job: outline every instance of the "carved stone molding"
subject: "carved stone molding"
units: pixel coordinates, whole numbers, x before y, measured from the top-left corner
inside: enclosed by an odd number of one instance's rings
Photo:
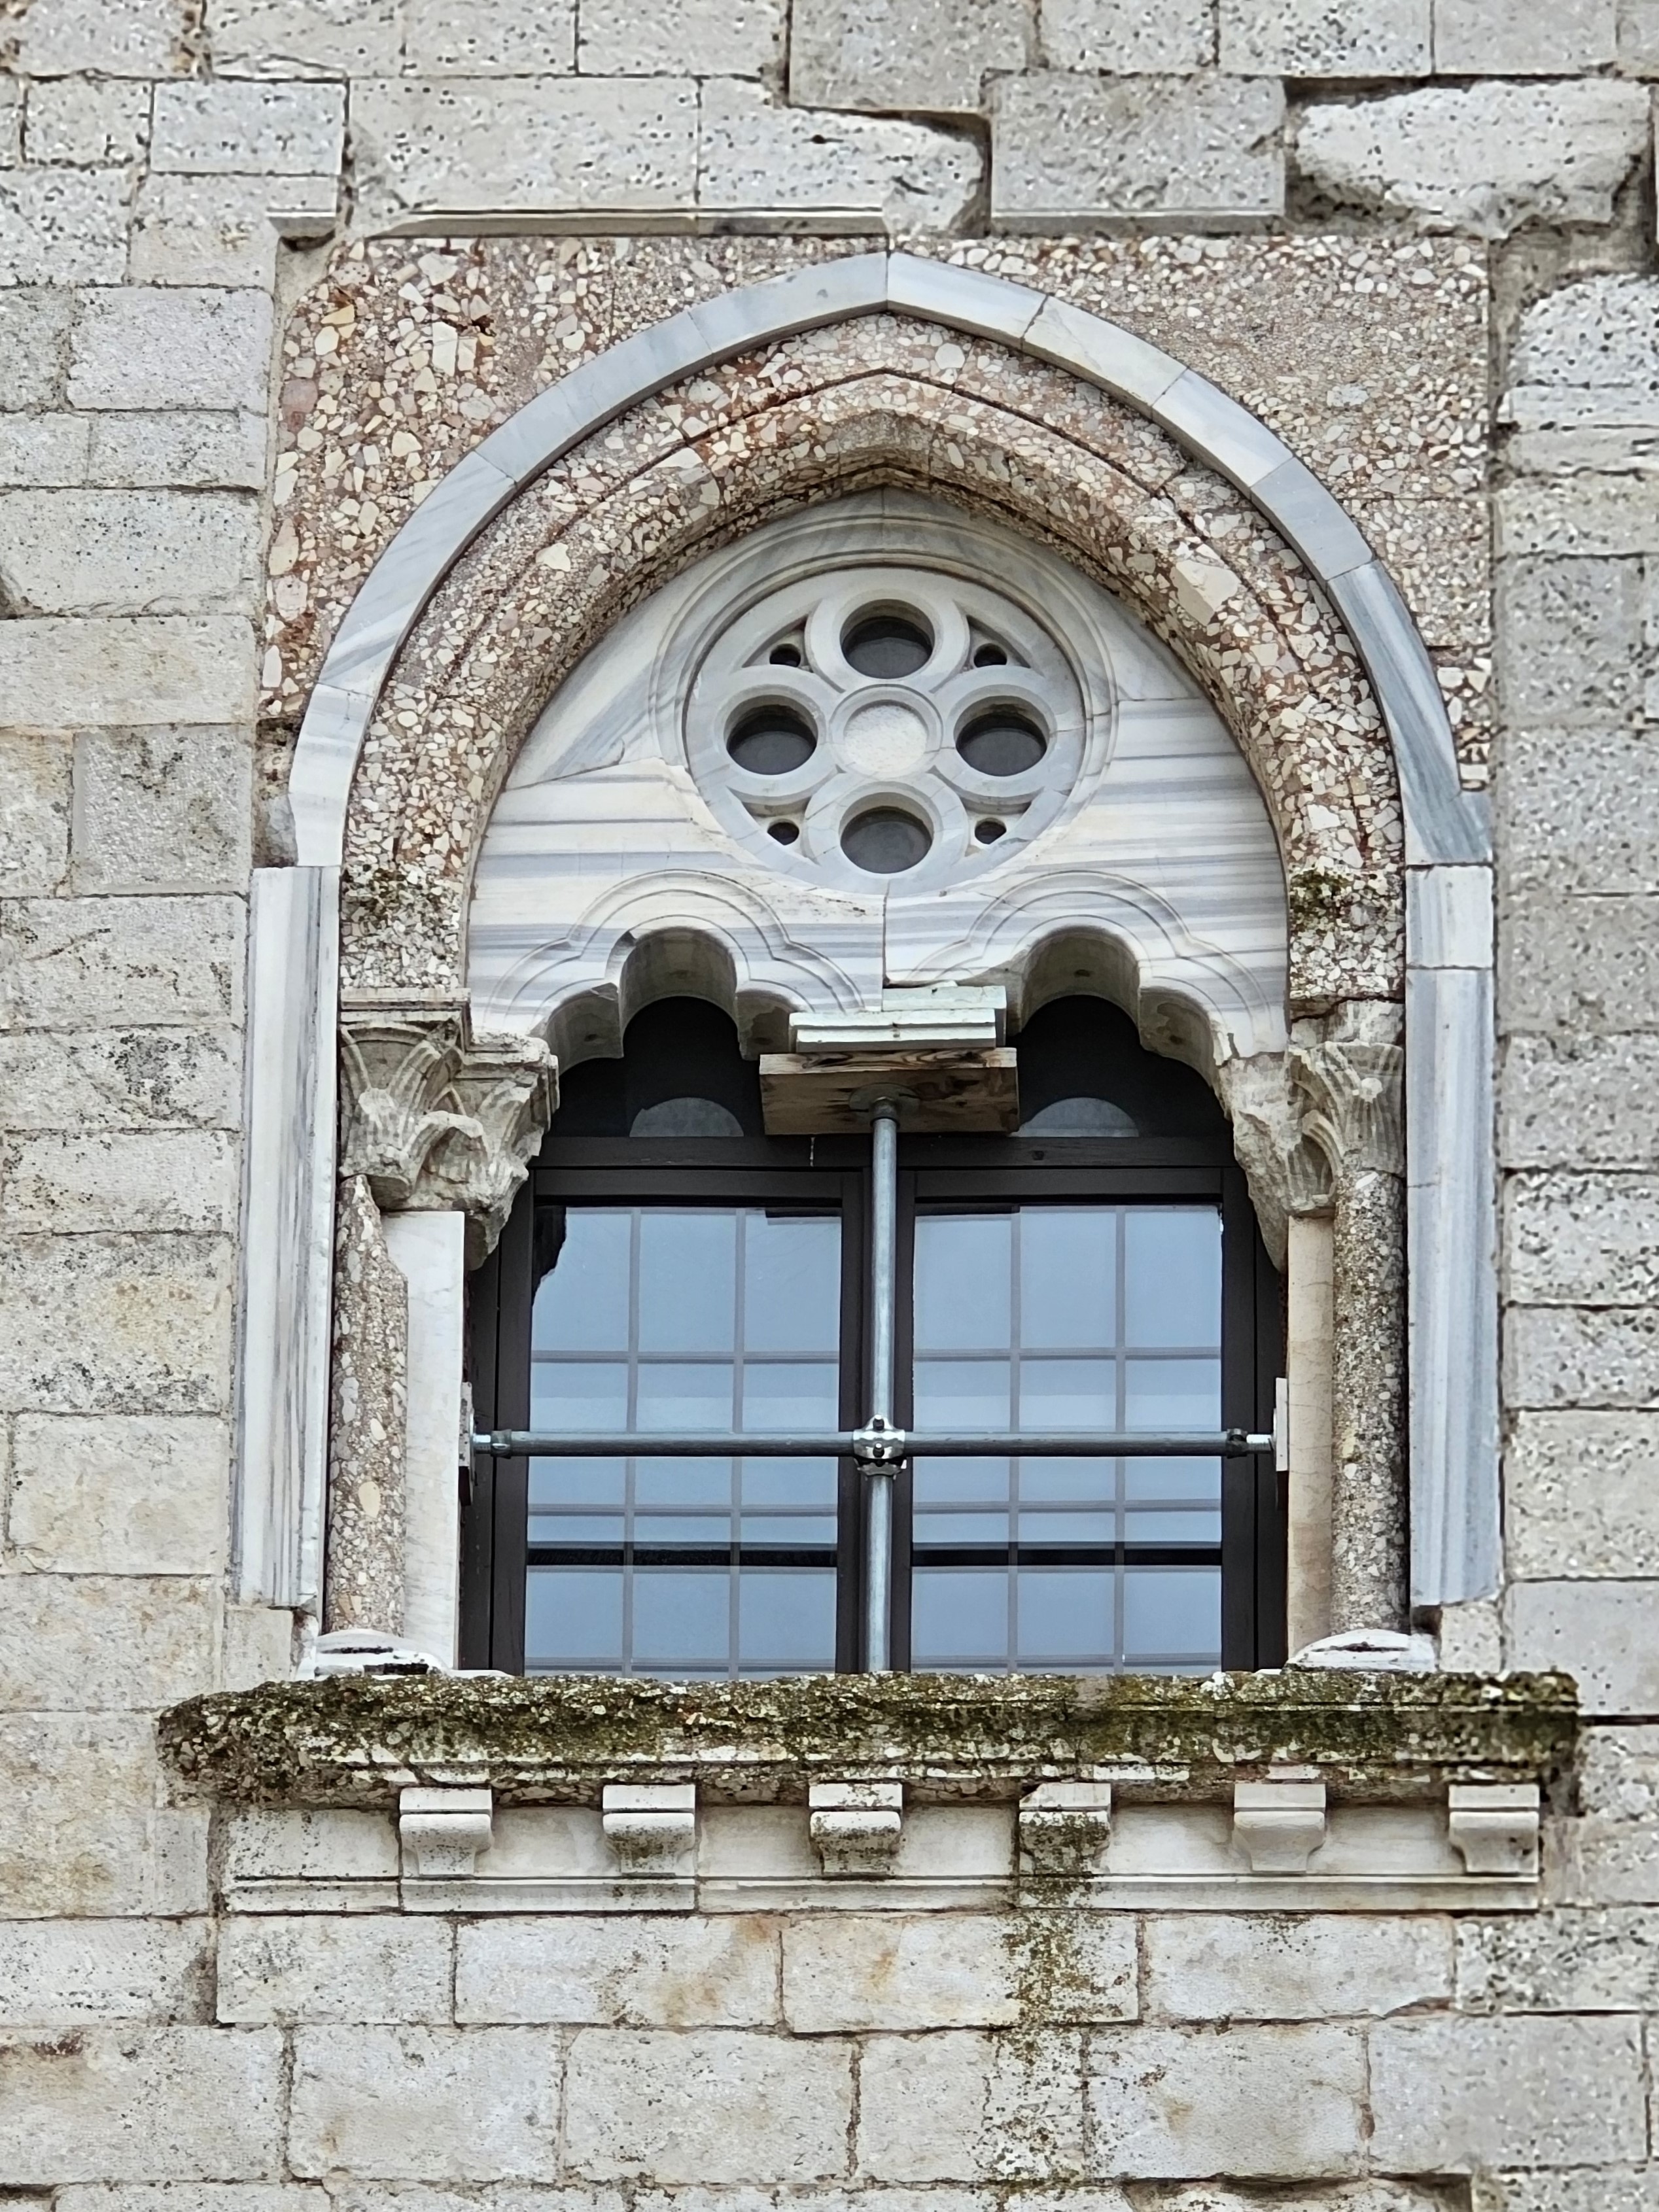
[[[1362,1002],[1341,1007],[1324,1022],[1297,1022],[1287,1065],[1297,1097],[1302,1130],[1324,1156],[1336,1181],[1366,1172],[1402,1177],[1405,1171],[1401,1009],[1392,1002]]]
[[[546,1044],[533,1037],[473,1037],[464,1002],[347,1008],[342,1023],[342,1172],[365,1177],[381,1210],[460,1210],[468,1216],[468,1260],[476,1267],[494,1246],[557,1103],[556,1064]]]
[[[1276,1267],[1285,1266],[1288,1221],[1291,1217],[1329,1213],[1334,1203],[1329,1163],[1325,1154],[1304,1132],[1301,1104],[1294,1092],[1286,1055],[1273,1054],[1224,1061],[1217,1072],[1221,1097],[1231,1123],[1235,1152],[1246,1178],[1264,1241]]]

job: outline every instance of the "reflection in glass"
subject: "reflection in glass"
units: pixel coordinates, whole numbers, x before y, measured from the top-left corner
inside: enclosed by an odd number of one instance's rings
[[[1221,1238],[1216,1206],[1032,1205],[920,1216],[915,1224],[915,1424],[959,1429],[1211,1431],[1221,1426]],[[917,1461],[914,1471],[912,1661],[918,1668],[1208,1669],[1219,1662],[1219,1462],[1210,1461],[1013,1460],[990,1455],[967,1462]]]
[[[553,1256],[532,1310],[532,1420],[567,1432],[840,1427],[841,1239],[838,1218],[739,1206],[573,1207],[552,1209],[539,1247]],[[828,1668],[835,1664],[837,1469],[833,1462],[647,1459],[531,1462],[526,1671],[599,1671],[713,1677]]]

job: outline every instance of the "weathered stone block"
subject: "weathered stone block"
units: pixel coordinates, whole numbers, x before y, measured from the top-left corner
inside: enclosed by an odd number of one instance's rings
[[[204,2019],[212,1971],[211,1923],[198,1921],[70,1919],[0,1924],[0,2027],[76,2027],[91,2022],[124,2020],[168,2023]]]
[[[1659,1916],[1638,1907],[1506,1917],[1502,1920],[1460,1919],[1457,1924],[1457,2001],[1461,2009],[1485,2013],[1638,2013],[1659,2008]]]
[[[1216,76],[1101,80],[1056,71],[1039,71],[1000,81],[993,97],[993,215],[999,221],[1024,227],[1117,217],[1147,222],[1176,220],[1251,222],[1277,216],[1283,208],[1282,91],[1276,81]]]
[[[331,84],[193,80],[158,84],[155,88],[149,166],[155,173],[303,176],[334,174],[341,163],[344,124],[343,88]]]
[[[13,1432],[13,1480],[7,1523],[8,1540],[27,1566],[68,1575],[207,1575],[222,1564],[229,1483],[229,1437],[226,1423],[213,1417],[69,1417],[25,1413],[17,1416]]]
[[[196,717],[226,722],[252,709],[254,673],[251,624],[240,617],[203,616],[111,621],[76,618],[15,619],[0,623],[0,726],[40,728],[182,722]]]
[[[228,897],[10,900],[0,910],[0,1026],[35,1028],[97,1026],[100,1017],[116,1006],[131,1021],[173,1024],[240,1018],[243,915],[240,903]]]
[[[226,492],[70,490],[0,492],[0,586],[19,613],[102,615],[252,611],[258,594],[258,514],[252,498]]]
[[[1659,893],[1659,733],[1645,726],[1559,730],[1517,729],[1507,732],[1495,793],[1496,830],[1501,883],[1510,890],[1547,887],[1569,891]]]
[[[56,2202],[61,2212],[330,2212],[339,2202],[315,2185],[294,2184],[175,2183],[155,2185],[116,2184],[73,2185],[59,2192]]]
[[[336,2023],[447,2022],[450,2017],[454,1932],[449,1922],[435,1917],[363,1914],[231,1918],[222,1928],[217,1961],[217,2018],[222,2022],[256,2026]]]
[[[1361,2160],[1364,2071],[1362,2039],[1351,2030],[1311,2026],[1243,2027],[1212,2034],[1148,2027],[1102,2031],[1091,2040],[1088,2089],[1094,2168],[1104,2175],[1180,2178],[1224,2172],[1243,2178],[1334,2177],[1357,2170]]]
[[[56,77],[82,71],[125,77],[165,76],[187,68],[188,0],[33,0],[17,24],[15,67],[22,75]]]
[[[149,1717],[62,1713],[0,1714],[0,1784],[8,1814],[0,1831],[0,1915],[19,1918],[204,1913],[209,1907],[206,1811],[164,1808],[152,1723]]]
[[[1575,1675],[1585,1712],[1639,1715],[1659,1710],[1659,1583],[1638,1581],[1536,1581],[1513,1584],[1504,1597],[1510,1663],[1526,1669],[1560,1668]]]
[[[1659,1405],[1659,1314],[1647,1309],[1600,1310],[1564,1308],[1516,1308],[1506,1315],[1504,1353],[1504,1393],[1510,1407],[1634,1407]]]
[[[1619,0],[1617,34],[1620,68],[1632,74],[1646,76],[1659,75],[1659,0]]]
[[[67,860],[72,755],[67,740],[27,732],[0,732],[0,896],[13,896],[49,892],[61,885]]]
[[[699,208],[708,213],[839,211],[855,213],[894,231],[947,228],[964,213],[978,189],[982,162],[976,149],[965,138],[908,122],[785,107],[775,104],[757,83],[712,82],[703,89],[697,190]]]
[[[690,78],[364,80],[352,86],[350,114],[360,212],[369,221],[385,220],[411,210],[558,210],[594,213],[691,208],[696,199],[697,89]]]
[[[214,0],[207,26],[210,54],[215,75],[221,77],[250,76],[272,79],[397,75],[403,62],[398,0]]]
[[[861,2058],[858,2151],[859,2171],[875,2181],[903,2183],[1048,2179],[1054,2173],[1083,2170],[1083,2124],[1079,2038],[1052,2032],[1035,2042],[1024,2037],[1018,2046],[980,2033],[954,2032],[920,2038],[876,2036],[865,2044]]]
[[[361,2180],[501,2181],[551,2179],[556,2170],[557,2051],[550,2037],[530,2028],[303,2027],[295,2035],[289,2157],[295,2173],[304,2179],[347,2170]]]
[[[216,1592],[211,1584],[182,1577],[64,1576],[23,1573],[4,1577],[0,1590],[0,1706],[20,1711],[155,1710],[213,1687],[213,1638]]]
[[[224,1823],[223,1871],[228,1889],[271,1880],[303,1881],[316,1884],[393,1881],[399,1875],[398,1829],[390,1815],[343,1808],[288,1809],[242,1808],[227,1814]]]
[[[1474,2185],[1473,2212],[1659,2212],[1659,2166],[1639,2170],[1601,2168],[1594,2172],[1491,2174],[1479,2178]]]
[[[25,143],[30,163],[112,167],[142,158],[149,139],[150,88],[138,82],[75,77],[32,84],[28,89]]]
[[[458,1931],[454,2014],[460,2022],[514,2022],[687,2028],[768,2025],[778,2017],[778,1963],[776,1924],[764,1917],[744,1914],[703,1918],[558,1916],[532,1920],[502,1917],[463,1923]]]
[[[261,416],[249,413],[213,413],[180,410],[169,413],[100,413],[91,416],[57,418],[82,422],[90,433],[86,480],[93,483],[264,489],[266,426]]]
[[[70,284],[118,285],[125,274],[127,208],[132,187],[126,170],[52,169],[0,171],[0,285]]]
[[[572,2173],[592,2179],[636,2178],[665,2184],[800,2183],[827,2179],[844,2172],[852,2102],[849,2055],[843,2047],[716,2030],[678,2034],[585,2028],[572,2039],[567,2067],[566,2160]]]
[[[76,408],[122,410],[191,407],[264,411],[270,345],[270,302],[262,291],[131,287],[88,296],[74,335],[69,383],[70,403]]]
[[[1563,1897],[1572,1905],[1659,1905],[1659,1823],[1589,1814],[1571,1823],[1566,1835],[1561,1881]]]
[[[1640,87],[1601,80],[1535,86],[1483,85],[1463,90],[1435,87],[1385,100],[1310,106],[1296,134],[1296,161],[1310,183],[1335,203],[1410,216],[1425,230],[1455,230],[1486,238],[1503,239],[1528,223],[1605,224],[1613,220],[1613,197],[1644,151],[1649,129],[1646,96]]]
[[[0,1227],[16,1232],[82,1233],[100,1231],[234,1231],[238,1208],[238,1146],[228,1133],[197,1131],[74,1133],[50,1132],[0,1140]]]
[[[1252,1915],[1187,1914],[1150,1917],[1144,1922],[1147,2008],[1173,2019],[1316,2021],[1324,2016],[1382,2014],[1448,1999],[1452,1986],[1450,1923],[1437,1918],[1363,1918],[1353,1915],[1280,1917]]]
[[[1638,1305],[1659,1302],[1659,1182],[1639,1176],[1577,1176],[1558,1173],[1514,1175],[1506,1183],[1503,1244],[1510,1295],[1519,1304]]]
[[[464,11],[457,11],[444,0],[404,0],[404,67],[416,74],[467,76],[495,74],[525,76],[568,72],[575,67],[575,0],[476,0]],[[668,74],[684,67],[688,53],[695,50],[702,64],[702,49],[683,46],[659,54],[656,74]]]
[[[1581,1036],[1629,1035],[1659,1028],[1659,896],[1613,893],[1597,898],[1540,891],[1525,893],[1501,902],[1498,950],[1498,1000],[1502,1027],[1511,1036],[1532,1031]]]
[[[206,726],[100,732],[81,736],[76,745],[72,882],[83,893],[180,892],[241,890],[246,883],[251,847],[252,747],[246,726]]]
[[[1169,0],[1165,5],[1149,4],[1149,0],[1046,0],[1040,11],[1042,62],[1049,66],[1115,74],[1186,74],[1212,64],[1216,58],[1213,14],[1208,0]]]
[[[1048,2020],[1121,2020],[1135,2017],[1137,1971],[1133,1925],[1116,1917],[1067,1916],[1062,1927],[1039,1908],[1018,1920],[975,1915],[830,1914],[797,1918],[786,1924],[783,1940],[783,2005],[787,2023],[797,2034],[986,2027]]]
[[[67,415],[31,416],[0,415],[0,484],[23,486],[78,485],[86,482],[91,443],[91,419]]]
[[[274,2032],[237,2033],[209,2027],[94,2029],[43,2039],[15,2033],[0,2039],[0,2169],[15,2185],[103,2180],[114,2173],[131,2180],[184,2179],[255,2179],[274,2176],[279,2154],[283,2039]]]
[[[783,0],[730,0],[730,4],[708,5],[708,0],[586,0],[579,15],[579,66],[593,75],[657,75],[693,52],[712,76],[754,76],[776,67],[785,14]]]
[[[1579,473],[1558,480],[1523,480],[1499,489],[1496,503],[1498,555],[1620,557],[1659,552],[1659,492],[1643,477]]]
[[[1521,429],[1563,428],[1630,430],[1659,422],[1659,337],[1654,313],[1655,281],[1645,276],[1602,274],[1547,292],[1525,309],[1519,320],[1510,361],[1510,386],[1504,402],[1504,416]]]
[[[141,183],[135,202],[130,275],[136,284],[271,289],[275,282],[278,249],[282,238],[320,236],[331,228],[338,202],[338,179],[332,176],[270,179],[173,173],[148,177]]]
[[[1510,1574],[1521,1580],[1659,1576],[1659,1419],[1637,1413],[1586,1412],[1570,1414],[1525,1413],[1516,1415],[1504,1465],[1505,1548]]]
[[[1498,575],[1499,683],[1508,719],[1515,723],[1553,726],[1622,720],[1640,706],[1643,689],[1643,583],[1639,564],[1634,561],[1518,559],[1504,562]]]
[[[1431,0],[1220,0],[1220,58],[1223,68],[1245,75],[1275,75],[1302,78],[1379,77],[1425,74],[1431,63]]]
[[[173,1031],[152,1029],[98,1030],[67,1035],[38,1032],[0,1033],[0,1124],[16,1132],[43,1128],[72,1131],[138,1127],[235,1127],[240,1109],[240,1038],[223,1025]]]
[[[1380,2025],[1371,2037],[1372,2158],[1388,2170],[1451,2174],[1503,2166],[1576,2166],[1631,2160],[1646,2155],[1640,2023],[1623,2019],[1518,2018],[1505,2020],[1431,2017]]]
[[[791,15],[790,98],[797,105],[893,112],[978,112],[986,73],[1024,69],[1030,59],[1030,13],[1015,0],[971,0],[955,10],[938,0],[877,0],[863,8],[842,0],[797,0]]]
[[[21,1412],[214,1413],[223,1409],[228,1389],[234,1263],[231,1243],[221,1237],[133,1236],[20,1237],[0,1241],[0,1291],[12,1321],[0,1338],[0,1407]]]
[[[1616,46],[1616,0],[1435,0],[1435,67],[1443,74],[1475,76],[1564,75],[1595,69],[1614,59]]]
[[[60,403],[68,368],[70,334],[76,304],[74,294],[62,289],[25,290],[0,294],[0,408],[11,409],[51,406]]]

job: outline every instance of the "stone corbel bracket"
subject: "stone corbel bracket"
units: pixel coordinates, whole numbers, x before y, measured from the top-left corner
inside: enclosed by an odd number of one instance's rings
[[[1025,1875],[1075,1881],[1102,1875],[1111,1837],[1113,1793],[1111,1783],[1084,1780],[1040,1783],[1028,1791],[1019,1804],[1017,1824],[1019,1871]]]
[[[1337,1181],[1368,1172],[1402,1178],[1405,1173],[1404,1084],[1405,1053],[1399,1041],[1401,1010],[1391,1002],[1345,1006],[1327,1023],[1297,1023],[1287,1068],[1299,1104],[1301,1131],[1322,1152]]]
[[[341,1034],[341,1175],[365,1176],[381,1211],[459,1210],[468,1217],[468,1264],[477,1266],[492,1250],[557,1104],[556,1063],[546,1044],[532,1037],[473,1037],[465,1002],[358,1007],[343,1013]]]
[[[478,1856],[489,1850],[493,1840],[494,1794],[489,1786],[404,1787],[399,1797],[398,1832],[404,1875],[423,1880],[453,1880],[475,1877]]]
[[[892,1875],[902,1840],[903,1822],[903,1784],[897,1781],[812,1783],[809,1790],[809,1832],[826,1877],[879,1879]]]
[[[1539,1871],[1540,1830],[1540,1793],[1537,1784],[1453,1784],[1449,1786],[1448,1824],[1451,1844],[1462,1857],[1470,1876],[1536,1878]]]
[[[1304,1875],[1315,1854],[1326,1844],[1328,1830],[1326,1785],[1309,1770],[1255,1782],[1238,1781],[1233,1790],[1233,1838],[1255,1875]]]
[[[608,1784],[603,1788],[601,1824],[605,1842],[624,1878],[689,1881],[696,1872],[697,1824],[696,1784]]]

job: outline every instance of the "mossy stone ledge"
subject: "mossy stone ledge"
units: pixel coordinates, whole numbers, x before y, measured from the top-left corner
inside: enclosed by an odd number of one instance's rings
[[[1389,1674],[1287,1670],[1200,1679],[1149,1676],[849,1675],[691,1685],[610,1678],[368,1677],[286,1682],[195,1698],[161,1716],[161,1741],[176,1775],[191,1792],[249,1804],[386,1806],[410,1782],[489,1782],[502,1802],[593,1802],[608,1779],[697,1779],[708,1796],[733,1802],[797,1799],[812,1778],[903,1778],[923,1796],[1013,1796],[1030,1780],[1090,1775],[1116,1780],[1139,1796],[1201,1799],[1287,1761],[1318,1769],[1337,1795],[1364,1802],[1413,1799],[1449,1779],[1538,1780],[1555,1789],[1570,1772],[1577,1719],[1576,1686],[1564,1674]]]

